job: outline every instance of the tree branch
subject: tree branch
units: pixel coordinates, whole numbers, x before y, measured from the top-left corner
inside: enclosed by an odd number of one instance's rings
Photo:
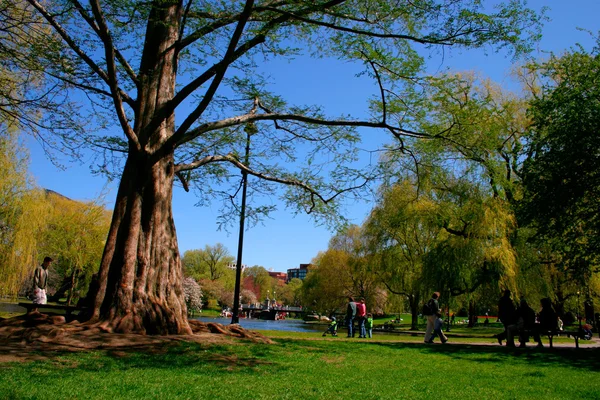
[[[307,212],[309,214],[313,211],[316,206],[316,199],[320,200],[322,203],[327,204],[343,193],[354,190],[359,189],[368,183],[369,179],[366,179],[364,183],[338,191],[332,196],[328,198],[323,197],[320,193],[309,185],[303,182],[297,180],[280,178],[255,171],[238,160],[235,156],[230,154],[224,155],[208,156],[188,164],[180,164],[175,166],[175,172],[189,171],[211,163],[222,162],[230,163],[242,171],[257,178],[271,182],[279,183],[285,185],[298,187],[309,193],[311,198],[311,206]]]
[[[32,6],[38,10],[46,20],[63,39],[72,50],[91,68],[93,72],[101,78],[105,83],[109,84],[109,78],[106,72],[99,67],[75,42],[73,39],[45,8],[36,0],[27,0]],[[119,91],[120,96],[123,98],[128,98],[128,96],[125,92]]]
[[[290,18],[310,24],[344,32],[353,33],[359,35],[379,38],[392,39],[402,39],[424,44],[452,45],[455,39],[477,33],[488,31],[482,28],[466,30],[462,33],[459,28],[455,34],[439,38],[427,37],[422,37],[422,38],[410,35],[376,32],[359,29],[344,27],[331,23],[310,19],[298,14],[291,12],[274,8],[271,8],[271,11],[289,16]],[[363,22],[367,22],[365,19]]]
[[[87,14],[84,8],[78,0],[70,0],[72,1],[82,17],[94,31],[99,37],[102,37],[102,33],[99,27],[95,22],[94,19]],[[119,50],[113,47],[116,57],[119,62],[125,70],[128,75],[137,87],[139,87],[139,82],[135,73],[133,69]]]
[[[90,0],[94,16],[98,25],[98,29],[97,33],[104,44],[107,67],[107,73],[108,83],[111,90],[113,100],[116,112],[123,131],[131,143],[137,150],[142,149],[137,136],[129,124],[124,110],[117,79],[117,71],[115,61],[115,51],[110,33],[99,4],[98,0]]]
[[[392,126],[384,122],[360,121],[338,120],[328,120],[310,117],[304,115],[272,113],[261,104],[260,107],[268,112],[261,114],[247,114],[207,123],[201,125],[194,129],[189,131],[176,145],[180,145],[192,140],[207,132],[228,127],[261,120],[270,121],[296,121],[311,124],[325,126],[337,126],[360,127],[379,128],[388,129],[395,136],[405,136],[421,138],[430,138],[434,136],[428,134],[408,130],[398,127]]]

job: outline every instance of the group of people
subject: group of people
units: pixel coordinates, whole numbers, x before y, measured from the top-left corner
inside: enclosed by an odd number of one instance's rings
[[[372,338],[373,322],[373,317],[371,313],[367,313],[366,310],[365,299],[361,297],[357,303],[352,296],[348,297],[348,301],[345,318],[345,325],[347,328],[347,338],[355,337],[357,329],[359,333],[359,338]]]
[[[537,314],[522,297],[517,307],[512,300],[510,290],[505,290],[498,303],[498,316],[504,327],[504,332],[496,336],[500,346],[505,339],[507,347],[515,347],[515,337],[518,337],[519,343],[519,347],[526,347],[526,343],[529,342],[529,337],[532,335],[538,347],[544,347],[540,335],[544,332],[558,330],[560,321],[553,307],[550,299],[545,298],[540,301],[541,309]]]

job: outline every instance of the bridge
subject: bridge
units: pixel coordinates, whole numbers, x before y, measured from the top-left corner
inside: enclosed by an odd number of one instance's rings
[[[246,313],[250,317],[258,318],[262,319],[275,320],[276,314],[281,313],[286,313],[305,314],[309,312],[309,311],[300,307],[283,306],[269,307],[262,306],[258,307],[253,305],[242,305],[241,311]]]

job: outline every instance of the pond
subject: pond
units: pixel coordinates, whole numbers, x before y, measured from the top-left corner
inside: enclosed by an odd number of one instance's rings
[[[283,331],[306,332],[314,333],[315,332],[324,332],[327,328],[326,324],[321,325],[311,324],[305,322],[301,320],[294,319],[278,320],[277,321],[271,320],[265,320],[241,318],[240,321],[240,326],[246,329],[253,330],[272,330]],[[210,322],[221,323],[219,324],[227,325],[231,323],[231,318],[209,318],[199,317],[195,319],[205,323]]]
[[[13,303],[6,303],[0,302],[0,312],[13,313],[22,313],[24,314],[27,310],[24,308]]]

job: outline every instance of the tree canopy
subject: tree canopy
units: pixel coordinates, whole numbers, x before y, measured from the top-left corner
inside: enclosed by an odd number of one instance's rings
[[[418,83],[424,74],[422,52],[447,46],[508,48],[514,55],[528,51],[539,30],[539,16],[517,0],[485,8],[479,0],[355,1],[257,1],[233,2],[211,1],[123,1],[82,3],[77,0],[46,2],[27,0],[53,33],[48,36],[61,42],[33,55],[44,68],[44,85],[66,87],[64,103],[86,98],[85,106],[68,109],[82,124],[74,126],[69,116],[43,115],[41,121],[54,120],[40,132],[74,150],[75,144],[99,151],[95,169],[121,178],[115,209],[99,273],[100,285],[91,320],[102,320],[104,329],[122,332],[189,333],[181,284],[182,274],[171,207],[174,181],[197,190],[201,204],[214,198],[233,199],[239,184],[240,169],[253,177],[251,188],[255,193],[279,194],[284,203],[297,211],[306,211],[326,220],[336,214],[340,194],[359,194],[376,175],[368,166],[352,164],[358,159],[359,128],[382,128],[398,139],[432,136],[414,129],[411,121],[422,100]],[[328,56],[343,62],[359,63],[381,93],[379,110],[374,106],[372,117],[363,119],[331,115],[319,105],[290,105],[260,67],[274,58],[292,59],[298,55]],[[403,119],[389,117],[387,106],[389,96],[407,99],[402,105],[408,114]],[[249,215],[269,211],[272,207],[256,207]],[[275,188],[282,184],[287,188],[281,192]],[[223,203],[235,207],[235,200]]]
[[[562,257],[559,263],[563,265],[581,282],[588,280],[591,271],[598,271],[600,264],[600,159],[598,151],[600,146],[600,54],[598,46],[589,53],[578,47],[561,56],[552,56],[548,61],[534,66],[540,75],[541,93],[531,101],[530,113],[533,121],[523,179],[525,191],[522,213],[522,220],[533,223],[541,237],[549,241]]]

